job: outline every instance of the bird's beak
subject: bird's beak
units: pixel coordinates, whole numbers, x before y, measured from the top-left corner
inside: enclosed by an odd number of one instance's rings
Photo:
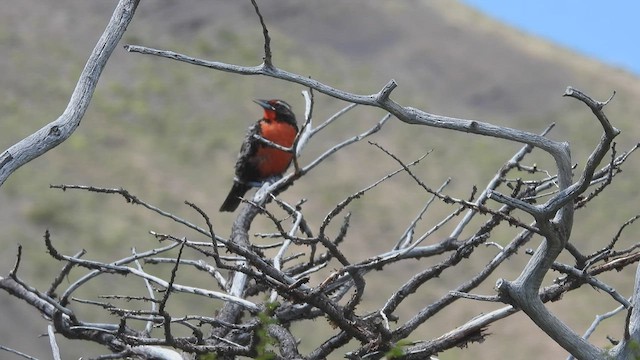
[[[269,104],[267,100],[255,99],[253,101],[265,109],[274,110],[273,106]]]

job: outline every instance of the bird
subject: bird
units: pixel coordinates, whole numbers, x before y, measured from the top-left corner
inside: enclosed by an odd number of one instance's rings
[[[221,212],[234,212],[241,202],[241,198],[252,187],[260,186],[264,181],[281,176],[288,168],[293,158],[293,154],[274,147],[262,141],[255,135],[286,148],[291,148],[299,131],[295,116],[290,105],[286,102],[278,99],[264,100],[257,99],[253,101],[263,108],[263,117],[251,126],[249,128],[242,144],[235,166],[235,176],[231,190],[220,208]]]

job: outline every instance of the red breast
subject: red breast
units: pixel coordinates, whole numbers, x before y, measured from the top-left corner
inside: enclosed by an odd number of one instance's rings
[[[293,154],[262,144],[258,149],[256,156],[258,164],[258,169],[262,178],[267,178],[276,175],[282,174],[288,167],[292,159]],[[265,111],[265,118],[260,121],[260,135],[265,139],[284,147],[291,147],[295,139],[297,133],[297,129],[289,123],[269,118],[270,112],[275,116],[275,112],[271,111]]]

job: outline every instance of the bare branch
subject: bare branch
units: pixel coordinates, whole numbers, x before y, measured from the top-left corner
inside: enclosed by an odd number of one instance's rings
[[[63,184],[61,185],[50,185],[50,188],[59,189],[63,191],[70,189],[84,190],[92,192],[111,194],[118,194],[125,198],[128,203],[140,205],[160,215],[171,219],[176,222],[184,225],[204,235],[215,235],[210,231],[208,231],[172,214],[167,212],[140,199],[126,190],[121,188],[104,188],[92,186],[78,185],[71,185]],[[216,240],[224,242],[224,239],[216,237]]]
[[[57,288],[62,282],[69,274],[74,265],[73,263],[67,263],[63,268],[58,275],[53,281],[49,289],[46,293],[48,296],[52,296],[55,292]],[[74,257],[79,258],[86,254],[86,250],[83,249],[74,255]]]
[[[144,359],[172,360],[182,360],[186,359],[178,353],[172,350],[155,346],[135,346],[131,348],[130,353],[132,355],[136,355],[140,356]]]
[[[189,293],[227,301],[238,305],[255,312],[259,311],[258,306],[251,302],[235,296],[189,286],[180,285],[171,283],[160,278],[146,273],[135,268],[115,264],[107,264],[95,261],[76,258],[58,253],[53,246],[48,236],[45,237],[48,252],[56,259],[62,261],[72,262],[79,266],[93,270],[97,270],[102,273],[107,272],[111,272],[118,273],[123,275],[132,274],[148,280],[161,286],[167,289],[171,288],[176,291]],[[67,296],[71,293],[68,289],[65,295]],[[54,301],[52,305],[56,306],[57,302]],[[133,261],[134,257],[129,261]]]
[[[245,75],[264,75],[299,84],[335,98],[352,103],[378,107],[389,112],[401,121],[411,124],[418,124],[500,138],[528,144],[542,149],[550,153],[557,162],[562,160],[560,167],[570,168],[570,164],[564,164],[564,160],[568,160],[567,144],[556,142],[538,135],[515,129],[501,127],[474,120],[460,119],[431,114],[411,107],[402,107],[389,98],[389,94],[398,85],[392,80],[377,93],[370,95],[362,95],[352,94],[329,86],[307,77],[288,72],[278,68],[266,69],[264,65],[251,67],[240,66],[198,59],[171,51],[160,50],[136,45],[126,45],[125,49],[131,52],[162,57],[222,71]]]
[[[144,279],[145,286],[151,300],[153,301],[150,301],[151,305],[151,312],[155,312],[157,310],[156,307],[155,295],[152,287],[149,280]],[[153,328],[153,323],[150,321],[148,321],[145,327],[144,333],[148,336],[150,335]],[[142,266],[137,258],[134,262],[138,270],[143,271]],[[136,253],[135,248],[132,248],[132,253],[135,257]]]
[[[59,117],[42,128],[4,151],[0,156],[0,187],[13,172],[23,165],[52,149],[70,137],[79,125],[89,105],[101,74],[114,49],[120,40],[133,17],[140,0],[120,0],[104,32],[98,41],[83,70],[66,108]]]
[[[37,358],[33,357],[21,352],[4,346],[0,345],[0,350],[3,350],[14,354],[29,360],[38,360]]]
[[[251,0],[251,2],[257,15],[258,15],[263,32],[264,40],[264,58],[263,56],[264,66],[268,69],[273,68],[272,61],[272,57],[270,45],[270,38],[269,33],[263,18],[257,5],[255,0]]]
[[[72,294],[84,284],[94,278],[103,274],[100,269],[96,269],[81,277],[75,282],[69,286],[61,296],[60,299],[61,304],[67,304],[69,299]],[[181,243],[177,242],[169,245],[163,248],[155,249],[145,252],[136,254],[133,256],[126,258],[120,260],[112,263],[111,265],[120,266],[151,255],[156,255],[170,250],[180,245]],[[78,257],[72,257],[75,259],[79,259]]]
[[[464,292],[454,291],[450,291],[449,294],[455,297],[473,300],[491,302],[499,302],[502,300],[497,296],[490,296],[473,294]]]
[[[604,130],[576,182],[568,144],[545,137],[554,125],[537,134],[480,121],[436,115],[398,103],[390,97],[398,85],[393,79],[371,95],[360,95],[337,89],[304,76],[279,69],[272,62],[271,37],[256,1],[251,0],[264,36],[264,57],[261,65],[250,67],[207,61],[172,52],[131,45],[124,47],[130,52],[153,55],[241,75],[262,75],[306,86],[304,122],[290,149],[256,136],[261,144],[294,154],[292,173],[266,181],[235,217],[228,240],[216,235],[211,218],[194,203],[185,202],[205,220],[204,228],[141,200],[124,189],[74,185],[50,186],[61,190],[76,189],[123,196],[128,203],[137,204],[205,237],[189,241],[185,236],[151,232],[159,242],[169,240],[170,245],[139,253],[134,248],[131,255],[110,263],[83,259],[84,251],[70,257],[59,253],[46,232],[44,242],[51,257],[66,263],[44,294],[17,276],[23,257],[19,246],[15,265],[7,278],[0,277],[0,287],[34,307],[53,323],[48,330],[54,356],[58,358],[53,329],[63,336],[105,344],[113,353],[99,359],[130,358],[183,359],[177,351],[157,347],[164,346],[194,354],[214,353],[222,359],[261,356],[266,336],[278,343],[279,353],[272,352],[274,341],[266,351],[277,359],[301,358],[292,325],[299,320],[326,318],[337,330],[306,357],[311,360],[326,358],[353,339],[361,343],[347,358],[380,358],[402,346],[402,359],[424,359],[443,350],[485,339],[488,325],[522,310],[556,342],[580,359],[600,359],[610,355],[629,354],[640,340],[639,284],[629,302],[618,291],[597,277],[601,272],[618,270],[640,261],[640,244],[621,249],[615,248],[623,231],[640,217],[636,216],[622,225],[605,248],[587,255],[570,239],[574,213],[608,187],[631,152],[617,155],[613,139],[621,132],[612,126],[603,109],[613,98],[600,102],[569,86],[564,94],[588,105]],[[408,164],[378,144],[371,143],[401,166],[334,206],[312,232],[313,221],[306,212],[305,199],[292,206],[275,197],[338,151],[381,130],[392,116],[401,122],[481,135],[520,143],[525,145],[506,162],[480,192],[475,185],[467,199],[454,198],[442,192],[450,180],[434,191],[411,168],[426,156]],[[406,172],[429,198],[390,250],[355,261],[342,245],[350,231],[350,214],[341,215],[354,200],[400,172]],[[101,43],[106,49],[95,49],[64,113],[56,120],[0,155],[0,185],[16,168],[63,141],[76,129],[87,107],[100,72],[139,2],[121,0]],[[602,290],[630,309],[623,341],[609,352],[592,345],[553,315],[544,304],[586,284]],[[366,131],[335,144],[305,165],[298,158],[312,137],[359,104],[381,109],[387,114]],[[417,328],[461,298],[510,304],[505,307],[478,316],[428,341],[406,342]],[[485,266],[462,280],[457,286],[409,316],[399,316],[399,307],[431,281],[473,256],[477,260],[479,246],[483,250]],[[374,271],[405,260],[432,257],[419,273],[398,282],[398,287],[378,308],[362,315],[360,304],[375,277]],[[515,281],[498,280],[496,296],[471,294],[500,266],[536,235],[544,239]],[[89,281],[106,273],[145,281],[147,295],[110,294],[87,300],[70,296]],[[177,291],[215,299],[224,304],[214,314],[171,316],[167,307]],[[351,103],[314,128],[313,125],[314,91]],[[215,277],[221,292],[177,283],[178,272],[203,270]],[[86,323],[77,317],[69,300],[99,310],[120,320],[113,323]],[[257,236],[278,239],[266,245],[254,245],[248,231],[258,215],[273,223],[275,230],[259,230]],[[521,163],[535,147],[545,151],[555,162],[555,170]],[[168,280],[148,273],[139,261],[172,267]],[[519,231],[505,246],[504,241],[489,241],[491,234],[512,225]],[[57,298],[56,290],[72,269],[85,272]],[[426,211],[436,199],[449,208],[443,217],[426,218]],[[425,241],[465,212],[450,234],[426,245]],[[551,268],[563,274],[551,285],[542,289],[543,280]],[[559,263],[556,258],[566,249],[576,260],[575,267]],[[20,155],[31,151],[29,145],[44,149],[29,158]],[[524,222],[518,219],[519,209],[534,217]],[[427,220],[426,231],[416,236],[417,227]],[[611,148],[610,162],[605,166],[599,165]],[[157,300],[152,283],[165,293]],[[192,249],[202,259],[192,260],[187,258]],[[135,331],[131,324],[144,324],[144,331]],[[266,204],[274,199],[279,207],[267,208]],[[165,255],[178,246],[177,256]],[[340,215],[342,224],[330,224]],[[161,335],[153,335],[152,328],[158,327]],[[635,281],[640,284],[640,266]],[[389,323],[403,319],[396,327]],[[331,229],[340,227],[331,238]],[[226,280],[221,271],[230,271]],[[316,256],[316,246],[323,253]]]
[[[403,249],[407,247],[411,243],[415,229],[417,224],[422,218],[431,204],[434,202],[437,197],[432,194],[432,195],[418,214],[412,221],[408,227],[400,238],[398,242],[394,248],[394,250],[399,249]],[[451,182],[451,178],[448,178],[436,191],[437,193],[441,193],[447,185]]]
[[[427,186],[396,156],[377,144],[372,142],[369,143],[377,147],[392,158],[401,165],[408,174],[414,179],[416,183],[429,193],[437,197],[446,203],[455,203],[467,208],[476,210],[482,213],[489,213],[493,215],[501,217],[512,225],[518,226],[534,232],[538,232],[538,229],[529,225],[523,223],[509,215],[495,211],[485,206],[479,206],[472,202],[464,200],[453,198],[447,195],[443,195]]]
[[[508,171],[517,166],[519,166],[520,161],[522,161],[526,155],[530,153],[534,148],[530,145],[525,145],[508,160],[499,170],[489,182],[484,191],[483,191],[475,202],[476,205],[483,205],[493,192],[503,180],[504,177]],[[470,208],[463,219],[453,231],[449,237],[457,238],[475,215],[479,212]],[[542,131],[541,136],[546,136],[553,128],[556,124],[552,124]]]
[[[563,96],[566,96],[574,98],[586,104],[592,111],[596,117],[600,122],[604,130],[607,137],[613,138],[619,134],[621,131],[613,127],[607,117],[602,110],[613,98],[616,95],[615,90],[612,94],[609,99],[603,102],[596,101],[587,95],[580,91],[572,87],[567,87]]]
[[[49,339],[51,349],[54,360],[61,360],[59,347],[55,339],[55,337],[54,330],[52,325],[48,325],[47,328],[47,332]]]
[[[311,137],[332,123],[350,110],[357,106],[359,104],[351,103],[341,110],[337,112],[321,124],[313,129],[310,136]]]
[[[298,351],[297,346],[297,340],[293,337],[289,331],[281,326],[273,324],[267,326],[267,333],[278,341],[281,355],[285,359],[302,359],[302,358]]]

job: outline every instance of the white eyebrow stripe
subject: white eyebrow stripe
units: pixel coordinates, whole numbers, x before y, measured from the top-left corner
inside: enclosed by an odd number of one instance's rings
[[[287,103],[283,101],[279,100],[275,103],[281,105],[285,107],[289,110],[291,110],[291,106]]]

